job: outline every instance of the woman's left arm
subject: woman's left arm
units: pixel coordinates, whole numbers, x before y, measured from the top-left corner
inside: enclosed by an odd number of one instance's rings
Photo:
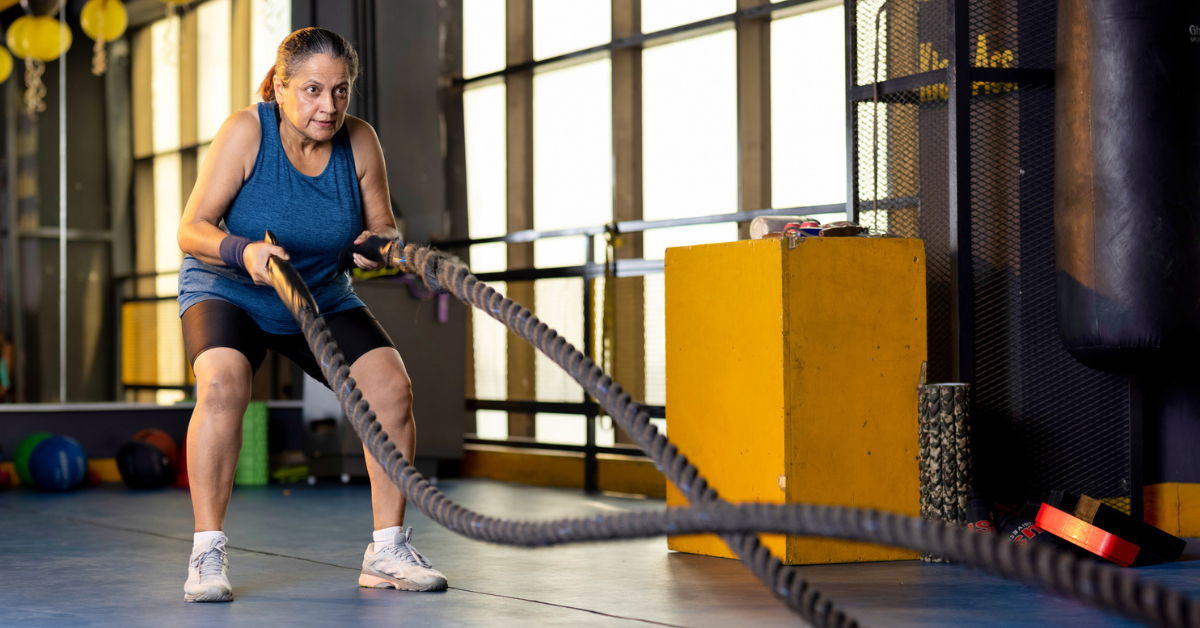
[[[374,129],[363,120],[347,115],[346,122],[358,178],[365,230],[355,239],[354,244],[360,244],[373,235],[389,239],[398,239],[399,235],[392,211],[386,169],[382,149]],[[369,260],[356,252],[352,258],[358,267],[369,270],[378,268],[380,264]]]

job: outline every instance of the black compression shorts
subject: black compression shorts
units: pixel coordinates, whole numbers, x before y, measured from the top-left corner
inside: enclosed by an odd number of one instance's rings
[[[269,349],[289,359],[322,384],[328,385],[302,333],[272,334],[263,331],[245,311],[229,302],[213,299],[197,303],[186,310],[182,317],[183,336],[189,360],[193,367],[198,356],[208,349],[222,347],[238,350],[248,359],[253,373],[257,371]],[[342,352],[348,365],[352,365],[358,358],[372,350],[383,347],[394,348],[391,339],[366,307],[360,307],[324,316],[327,326]]]

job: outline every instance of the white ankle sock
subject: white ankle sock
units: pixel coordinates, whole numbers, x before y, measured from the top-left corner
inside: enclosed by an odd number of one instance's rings
[[[394,545],[396,536],[401,532],[401,526],[395,526],[379,530],[373,531],[373,539],[375,546],[375,551],[378,552],[381,548]]]
[[[223,537],[224,536],[223,531],[218,530],[216,531],[207,531],[194,533],[194,545],[203,545],[211,540]]]

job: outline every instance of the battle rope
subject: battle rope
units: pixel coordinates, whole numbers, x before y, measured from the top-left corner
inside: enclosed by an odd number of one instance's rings
[[[390,441],[349,374],[349,368],[320,315],[309,290],[289,262],[273,258],[267,263],[273,286],[298,323],[357,434],[407,498],[436,523],[469,538],[502,544],[532,547],[592,541],[649,537],[669,534],[720,533],[756,575],[805,620],[819,626],[854,626],[858,623],[839,610],[757,542],[756,532],[838,538],[907,548],[982,567],[1008,577],[1044,586],[1054,591],[1156,625],[1200,628],[1200,602],[1177,590],[1123,570],[1046,547],[1018,547],[997,534],[983,534],[906,515],[853,508],[804,504],[732,504],[721,501],[691,463],[650,422],[647,413],[597,366],[527,310],[476,279],[466,267],[442,253],[427,248],[389,244],[372,257],[422,277],[431,290],[450,293],[491,315],[556,362],[592,395],[687,497],[700,505],[656,511],[537,522],[512,521],[478,514],[452,502],[426,480]]]

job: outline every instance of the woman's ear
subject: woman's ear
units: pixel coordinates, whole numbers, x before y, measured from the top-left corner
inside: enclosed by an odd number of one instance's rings
[[[273,89],[275,97],[275,101],[278,103],[282,103],[283,97],[283,86],[281,81],[276,75],[273,79]]]

